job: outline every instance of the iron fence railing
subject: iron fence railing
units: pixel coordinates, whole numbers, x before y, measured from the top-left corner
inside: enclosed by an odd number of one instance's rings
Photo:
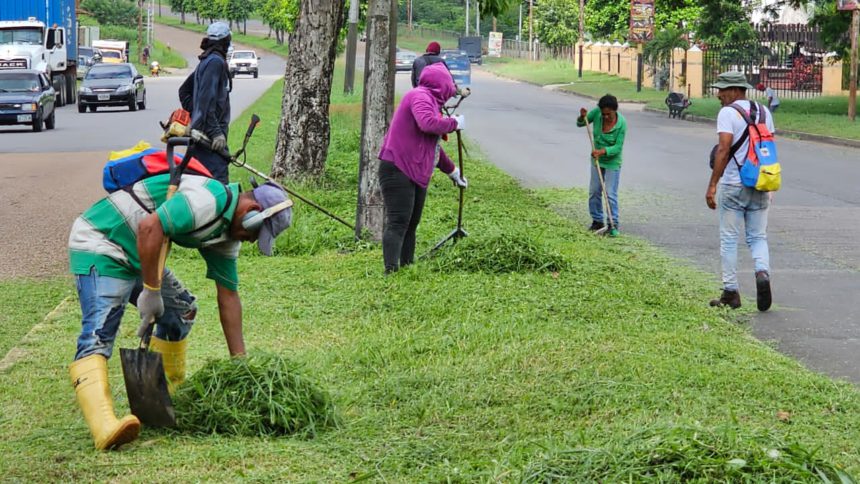
[[[759,82],[775,90],[778,96],[785,98],[803,98],[820,96],[822,92],[822,79],[824,52],[804,48],[800,45],[781,42],[756,43],[707,46],[703,58],[703,73],[705,89],[705,95],[714,95],[716,91],[709,87],[720,73],[728,71],[741,71],[746,75],[749,82],[755,87]]]

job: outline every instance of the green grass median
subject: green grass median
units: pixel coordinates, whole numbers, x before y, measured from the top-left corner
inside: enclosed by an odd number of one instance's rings
[[[241,33],[238,28],[232,31],[232,40],[236,43],[258,48],[283,56],[288,55],[289,51],[286,43],[282,44],[278,44],[274,38],[269,38],[253,35],[246,35]],[[181,19],[171,16],[160,16],[156,15],[153,20],[160,24],[201,33],[204,33],[208,27],[208,22],[204,24],[197,24],[194,20],[192,15],[188,15],[186,19],[186,23],[181,23]]]
[[[81,320],[76,304],[70,304],[32,332],[26,357],[0,375],[0,476],[9,481],[198,481],[551,482],[814,482],[820,474],[838,481],[838,466],[860,475],[860,394],[854,386],[817,375],[753,338],[735,314],[705,307],[718,285],[713,279],[631,237],[597,238],[584,230],[586,193],[579,190],[525,191],[511,178],[481,159],[475,146],[464,170],[470,181],[465,208],[466,240],[385,278],[379,246],[354,240],[350,231],[296,200],[293,227],[278,240],[275,258],[260,257],[253,246],[244,245],[239,265],[247,347],[285,355],[332,395],[342,424],[308,439],[193,435],[145,429],[140,440],[120,452],[95,452],[66,374]],[[317,184],[288,185],[348,220],[355,211],[361,92],[353,96],[333,95],[332,138],[325,178]],[[228,355],[217,316],[214,285],[204,278],[204,263],[194,252],[175,248],[168,263],[199,298],[200,312],[189,342],[189,372],[202,368],[208,359]],[[253,111],[263,120],[249,147],[248,163],[265,171],[272,161],[283,84],[278,82],[232,126],[231,145],[236,148]],[[424,253],[456,225],[457,192],[446,177],[435,174],[418,234],[418,253]],[[110,361],[112,389],[119,413],[128,411],[118,357]],[[117,347],[135,346],[136,315],[131,307],[118,336]],[[245,173],[234,168],[230,176],[247,186]],[[9,311],[17,302],[3,299],[0,311]],[[332,92],[340,94],[341,71]]]
[[[552,85],[565,84],[560,89],[596,99],[610,92],[621,101],[643,103],[651,108],[666,111],[665,99],[667,92],[645,87],[637,93],[635,82],[612,75],[585,71],[580,80],[575,63],[551,60],[536,62],[518,59],[490,59],[484,66],[491,72],[510,78],[542,85]],[[774,117],[778,129],[846,139],[860,140],[860,128],[847,119],[848,100],[846,96],[826,96],[803,99],[784,99]],[[720,108],[719,101],[714,97],[693,100],[687,114],[715,119]],[[747,93],[754,99],[766,103],[762,93],[754,91]]]

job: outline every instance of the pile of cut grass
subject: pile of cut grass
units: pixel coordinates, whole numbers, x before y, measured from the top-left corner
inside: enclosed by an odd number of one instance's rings
[[[304,438],[312,438],[322,429],[339,426],[334,406],[328,393],[320,389],[300,372],[299,366],[278,355],[270,353],[258,353],[240,358],[211,360],[178,389],[174,398],[179,429],[187,432],[207,434],[217,433],[250,436],[275,436],[292,435]]]
[[[721,426],[716,428],[689,427],[649,428],[632,435],[624,442],[611,449],[575,448],[551,452],[525,468],[520,481],[524,483],[576,482],[761,482],[780,483],[817,482],[850,484],[857,482],[841,468],[819,457],[816,452],[796,443],[788,443],[773,434],[749,435],[740,433],[736,427]]]
[[[499,230],[460,239],[455,245],[440,249],[433,266],[440,271],[458,270],[468,272],[478,272],[496,274],[526,272],[558,272],[569,268],[570,263],[562,254],[553,248],[539,235],[523,231]]]

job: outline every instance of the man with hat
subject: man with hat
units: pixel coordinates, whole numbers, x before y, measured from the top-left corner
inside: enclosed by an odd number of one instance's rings
[[[226,147],[230,118],[230,105],[229,94],[232,87],[226,57],[232,38],[229,26],[223,22],[215,22],[209,26],[200,46],[203,52],[198,56],[200,63],[179,88],[179,97],[182,108],[191,114],[191,129],[205,135],[211,142],[211,149],[199,144],[190,149],[192,155],[200,161],[212,174],[215,178],[224,183],[228,183],[228,172],[229,160],[221,154]]]
[[[413,63],[411,77],[412,87],[414,88],[418,86],[421,72],[426,66],[441,62],[445,63],[440,56],[441,47],[439,43],[435,41],[431,41],[428,45],[424,54],[416,58]]]
[[[242,193],[237,183],[226,185],[205,176],[186,174],[182,176],[177,192],[167,201],[169,173],[145,178],[126,190],[117,190],[93,205],[74,221],[69,240],[70,268],[74,276],[82,313],[82,326],[73,363],[68,368],[77,398],[98,450],[112,449],[136,439],[141,425],[134,415],[116,419],[108,383],[107,365],[127,302],[135,303],[144,322],[154,317],[156,325],[149,349],[162,353],[165,371],[171,390],[184,380],[187,343],[197,312],[196,297],[167,269],[159,270],[160,249],[165,238],[182,247],[197,249],[207,265],[206,277],[215,281],[220,321],[230,355],[237,356],[245,353],[242,329],[242,307],[238,292],[237,260],[242,241],[257,241],[260,251],[267,256],[272,254],[275,237],[288,228],[291,222],[291,201],[283,190],[269,182]]]
[[[747,89],[753,89],[742,72],[726,72],[719,75],[711,87],[718,89],[718,97],[722,106],[717,118],[717,128],[719,143],[716,148],[713,167],[706,195],[707,206],[712,209],[718,209],[720,226],[720,247],[723,287],[721,298],[710,301],[711,306],[726,306],[735,309],[741,306],[737,276],[737,247],[742,227],[755,264],[755,275],[758,309],[763,312],[770,308],[772,300],[770,280],[769,253],[767,238],[767,222],[770,194],[742,184],[739,171],[749,149],[748,124],[734,106],[745,111],[757,123],[763,119],[770,132],[774,132],[773,116],[766,106],[746,100]]]

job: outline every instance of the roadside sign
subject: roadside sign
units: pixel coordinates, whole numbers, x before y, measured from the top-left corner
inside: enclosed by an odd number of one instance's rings
[[[654,22],[655,0],[631,0],[629,38],[629,42],[634,43],[644,43],[653,39],[655,26]]]
[[[860,1],[856,0],[837,0],[837,6],[838,10],[856,10],[860,9]]]
[[[502,32],[490,32],[488,40],[488,57],[501,57],[502,46],[503,34]]]

